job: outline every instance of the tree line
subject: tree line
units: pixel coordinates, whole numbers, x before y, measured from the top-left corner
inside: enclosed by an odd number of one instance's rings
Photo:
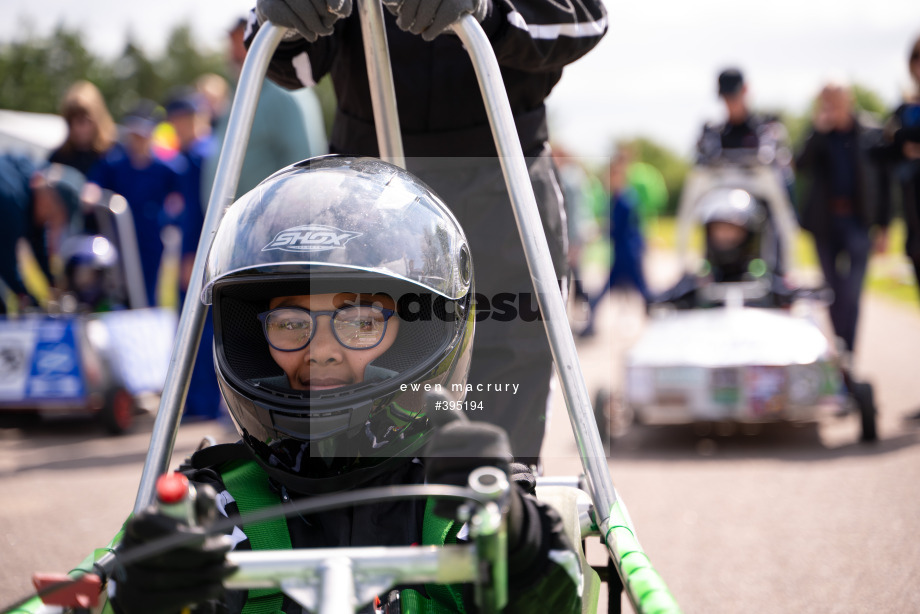
[[[0,108],[41,113],[57,113],[60,100],[70,85],[81,78],[91,81],[100,89],[116,122],[143,97],[161,103],[172,89],[192,84],[200,74],[213,73],[229,78],[225,53],[221,50],[206,49],[195,42],[190,25],[179,25],[171,31],[163,52],[158,56],[151,56],[129,35],[121,54],[110,59],[100,57],[88,49],[83,32],[60,25],[48,37],[31,36],[0,45]]]
[[[30,35],[20,40],[0,44],[0,108],[41,113],[56,113],[61,98],[71,84],[80,79],[87,79],[99,87],[115,120],[119,121],[142,97],[162,103],[172,89],[192,84],[202,74],[215,73],[229,79],[225,50],[208,49],[197,44],[191,26],[185,24],[174,27],[160,56],[150,56],[129,34],[122,52],[114,58],[102,58],[88,49],[83,32],[60,25],[47,38]],[[662,173],[670,195],[666,212],[675,212],[681,186],[692,162],[663,145],[641,135],[619,141],[631,146],[638,160],[655,166]],[[786,125],[793,146],[801,141],[809,124],[812,108],[799,113],[785,111],[775,112]],[[882,118],[888,111],[881,97],[869,89],[855,84],[854,93],[857,108]],[[335,103],[330,81],[326,76],[317,88],[328,130],[331,126]]]

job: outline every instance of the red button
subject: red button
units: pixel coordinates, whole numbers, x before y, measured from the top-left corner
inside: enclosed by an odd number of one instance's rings
[[[187,478],[184,474],[177,472],[172,472],[159,477],[156,484],[157,499],[164,504],[172,504],[180,502],[188,495],[189,487],[189,483]]]

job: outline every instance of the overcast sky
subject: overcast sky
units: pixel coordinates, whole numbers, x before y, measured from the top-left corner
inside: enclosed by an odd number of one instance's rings
[[[715,94],[715,78],[720,69],[730,65],[741,67],[747,75],[755,107],[802,111],[825,78],[842,76],[874,89],[893,106],[909,83],[906,59],[910,43],[920,32],[920,0],[733,0],[653,0],[607,2],[611,30],[598,47],[568,69],[549,102],[554,137],[580,155],[604,155],[615,138],[646,134],[686,155],[691,150],[702,121],[721,118],[722,111]],[[167,33],[177,24],[190,22],[203,43],[216,48],[223,44],[226,28],[252,5],[255,0],[163,0],[139,3],[122,0],[4,0],[4,19],[0,24],[0,42],[19,36],[27,23],[39,34],[48,34],[59,21],[83,30],[93,51],[110,55],[121,51],[128,29],[152,53],[160,52]]]

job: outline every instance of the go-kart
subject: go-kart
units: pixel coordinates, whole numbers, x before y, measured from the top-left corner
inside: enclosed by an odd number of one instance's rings
[[[757,162],[756,152],[736,152],[734,157],[695,167],[688,178],[679,209],[677,251],[688,270],[676,286],[658,295],[650,305],[646,329],[626,355],[624,389],[619,399],[605,389],[598,392],[595,408],[606,432],[621,436],[630,422],[652,425],[715,423],[815,422],[827,415],[840,415],[854,408],[859,412],[862,442],[876,440],[876,415],[871,384],[853,381],[832,334],[827,334],[822,313],[833,297],[821,284],[809,287],[793,284],[787,271],[796,271],[793,241],[798,228],[789,201],[773,167]],[[693,228],[707,220],[707,205],[715,199],[739,199],[734,206],[756,206],[763,213],[756,251],[740,273],[730,278],[714,274],[708,242],[713,238],[706,230],[707,260],[695,263],[689,248]]]
[[[581,373],[558,286],[498,65],[487,38],[476,20],[469,14],[452,27],[471,54],[486,104],[557,367],[563,381],[567,404],[586,476],[539,481],[537,495],[557,507],[574,544],[580,545],[588,535],[599,534],[609,556],[610,612],[620,611],[620,592],[624,590],[636,612],[680,612],[676,602],[640,546],[626,508],[613,487]],[[352,505],[378,497],[450,497],[472,501],[463,516],[470,524],[473,544],[461,546],[242,552],[230,554],[240,571],[226,581],[228,586],[279,589],[309,609],[323,613],[351,612],[394,584],[430,582],[441,583],[470,582],[476,586],[478,607],[485,612],[501,611],[507,595],[502,497],[507,488],[507,476],[487,467],[471,474],[468,488],[427,485],[399,487],[386,493],[366,490],[316,497],[304,502],[309,508],[264,509],[258,518]],[[202,237],[212,237],[226,205],[233,198],[260,87],[270,58],[286,30],[267,24],[261,28],[249,50],[233,104],[228,131],[204,225]],[[184,302],[170,366],[134,510],[141,511],[157,500],[157,481],[166,471],[193,360],[207,309],[197,301]],[[398,165],[403,162],[381,6],[374,1],[359,3],[378,130],[382,158]],[[90,607],[102,584],[118,565],[118,555],[105,548],[82,564],[69,580],[39,579],[42,596],[49,602]],[[209,240],[201,241],[188,294],[199,295]],[[598,584],[594,575],[587,572],[583,593],[586,612],[596,612]],[[218,522],[205,529],[218,534],[229,528]],[[38,604],[35,600],[17,609],[33,612]],[[243,523],[258,517],[244,515]],[[592,569],[579,557],[586,572]],[[170,545],[151,543],[153,549]]]
[[[70,236],[60,248],[66,271],[60,290],[45,312],[27,312],[11,318],[0,318],[0,427],[17,427],[42,419],[85,416],[97,418],[108,431],[117,435],[131,429],[140,406],[139,399],[160,394],[177,320],[172,309],[147,308],[130,211],[124,197],[105,191],[91,204],[91,220],[98,234]]]

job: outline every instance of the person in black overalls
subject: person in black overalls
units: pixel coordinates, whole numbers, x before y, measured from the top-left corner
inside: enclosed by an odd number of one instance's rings
[[[489,2],[482,0],[407,0],[401,3],[386,3],[385,19],[404,146],[408,168],[440,194],[467,232],[476,268],[478,331],[469,383],[475,387],[467,398],[482,405],[469,418],[495,423],[508,431],[516,458],[537,465],[546,426],[552,360],[481,96],[469,56],[456,36],[442,33],[448,25],[467,12],[477,16],[490,40],[499,62],[558,278],[566,277],[566,228],[561,191],[551,160],[544,100],[562,76],[562,69],[594,47],[606,31],[606,12],[600,0],[588,0],[569,6],[542,0]],[[329,147],[333,153],[378,155],[361,28],[349,1],[302,1],[259,0],[258,11],[274,23],[298,29],[294,36],[282,42],[269,65],[269,77],[289,89],[310,86],[329,73],[338,99]],[[259,26],[254,14],[250,22],[253,32]]]

